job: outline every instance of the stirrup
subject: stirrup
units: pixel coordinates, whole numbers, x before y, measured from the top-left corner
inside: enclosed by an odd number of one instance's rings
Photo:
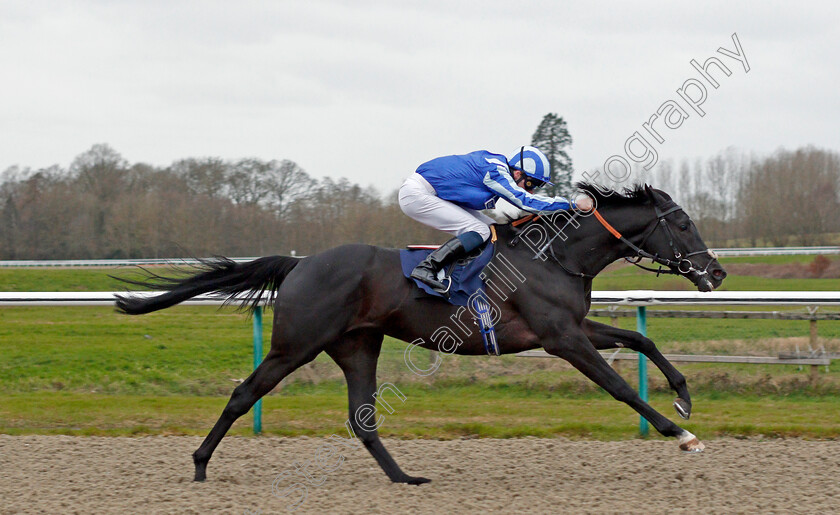
[[[452,280],[450,276],[446,276],[439,282],[443,283],[446,282],[446,288],[442,290],[438,288],[433,288],[434,290],[435,291],[443,295],[446,295],[447,297],[452,285]]]

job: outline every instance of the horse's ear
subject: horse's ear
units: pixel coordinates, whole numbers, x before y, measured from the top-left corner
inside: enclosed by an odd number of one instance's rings
[[[647,196],[655,204],[661,204],[671,200],[670,197],[659,190],[657,190],[646,184],[645,184],[644,188]]]
[[[661,190],[654,190],[659,198],[664,200],[664,201],[668,202],[672,201],[672,197],[667,193]]]
[[[655,189],[646,184],[645,185],[645,191],[648,197],[656,204],[661,204],[673,201],[672,200],[671,196],[664,192],[660,190]]]

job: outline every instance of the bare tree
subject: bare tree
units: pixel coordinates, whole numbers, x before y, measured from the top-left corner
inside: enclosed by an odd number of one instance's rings
[[[375,190],[341,179],[314,180],[293,162],[246,159],[233,163],[216,159],[184,159],[162,169],[141,163],[130,165],[108,145],[97,145],[76,158],[68,171],[57,166],[38,170],[13,167],[0,174],[0,259],[143,257],[174,257],[219,254],[246,256],[291,252],[308,254],[344,243],[361,242],[393,247],[420,242],[438,243],[449,237],[403,215],[393,193],[385,199]],[[710,243],[805,244],[829,243],[840,227],[840,156],[834,152],[808,147],[757,158],[729,149],[699,164],[683,161],[675,173],[673,163],[664,160],[655,171],[638,176],[669,193],[686,208]]]
[[[271,189],[271,164],[252,158],[240,160],[233,164],[227,177],[228,185],[228,195],[236,204],[257,205],[269,196]]]
[[[674,167],[670,160],[661,160],[655,168],[655,173],[652,185],[656,188],[666,192],[672,195],[675,193]]]
[[[268,205],[280,219],[285,218],[293,201],[310,192],[314,184],[312,178],[295,163],[289,160],[269,161],[268,166],[268,174],[266,185],[268,190],[267,201]]]
[[[222,196],[227,186],[227,180],[230,166],[221,159],[212,158],[195,159],[191,158],[177,161],[171,167],[172,171],[184,179],[190,191],[196,194],[205,195],[211,198],[217,198]]]
[[[124,191],[127,186],[125,179],[128,166],[127,161],[118,153],[106,144],[96,144],[88,151],[76,157],[71,165],[70,169],[82,193],[88,196],[83,208],[89,213],[92,232],[88,240],[87,245],[91,253],[104,257],[111,257],[110,253],[106,251],[108,244],[105,237],[106,229],[106,218],[110,214],[116,198]]]

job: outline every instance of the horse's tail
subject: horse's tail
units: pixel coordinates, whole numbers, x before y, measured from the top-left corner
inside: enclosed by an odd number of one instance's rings
[[[223,257],[200,260],[199,271],[183,277],[165,277],[145,269],[147,276],[142,280],[118,279],[129,284],[160,290],[167,292],[151,297],[124,295],[117,295],[116,307],[119,312],[134,315],[143,314],[167,308],[204,293],[219,293],[227,297],[227,302],[238,302],[242,308],[254,310],[262,300],[262,296],[267,290],[271,299],[287,275],[300,262],[299,258],[280,256],[268,256],[245,263],[238,263]]]

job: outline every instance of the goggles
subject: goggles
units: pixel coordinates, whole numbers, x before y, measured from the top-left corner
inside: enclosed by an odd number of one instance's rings
[[[526,175],[523,176],[524,181],[523,183],[523,187],[526,191],[530,191],[543,187],[546,182],[538,180]]]

